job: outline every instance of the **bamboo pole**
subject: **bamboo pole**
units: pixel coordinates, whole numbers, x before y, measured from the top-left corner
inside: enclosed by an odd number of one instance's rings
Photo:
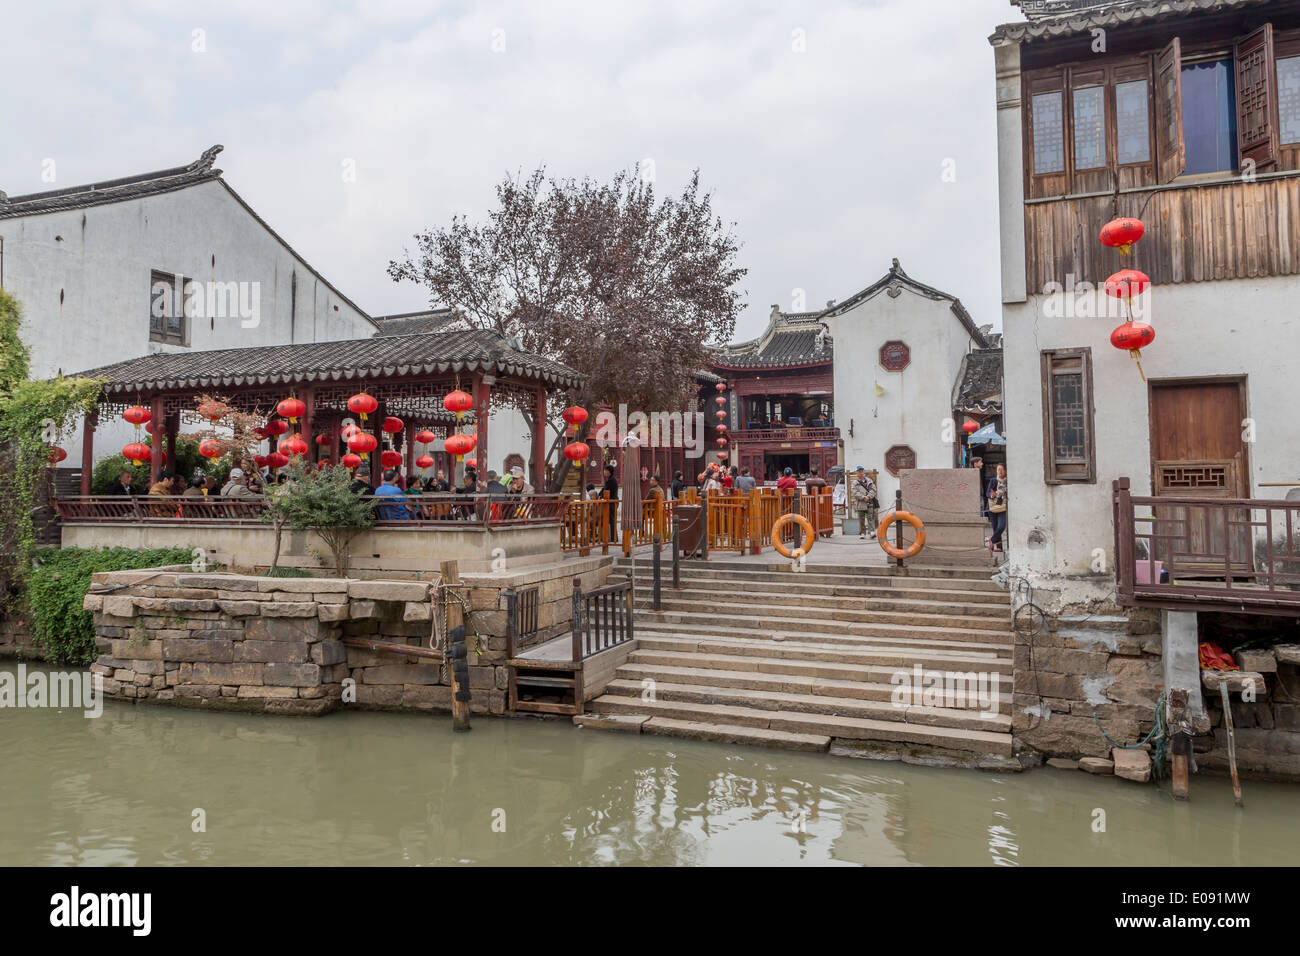
[[[1239,778],[1235,750],[1235,734],[1231,711],[1228,689],[1226,680],[1220,680],[1219,687],[1223,707],[1225,724],[1227,730],[1230,772],[1233,785],[1235,806],[1239,807],[1243,806],[1242,790]]]

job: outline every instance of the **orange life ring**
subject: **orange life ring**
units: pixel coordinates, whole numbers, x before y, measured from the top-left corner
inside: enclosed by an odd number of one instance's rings
[[[792,552],[786,548],[780,539],[781,530],[788,522],[793,522],[801,527],[804,535],[801,550],[803,555],[807,555],[811,551],[816,539],[816,534],[812,524],[803,515],[793,514],[785,514],[778,518],[772,527],[771,540],[776,551],[785,558],[793,558]]]
[[[886,554],[894,558],[912,558],[923,549],[926,539],[926,533],[922,522],[914,515],[905,511],[897,511],[886,515],[880,523],[877,532],[877,541]],[[887,541],[887,532],[896,519],[900,519],[906,522],[916,529],[917,534],[916,539],[906,550],[901,549]]]

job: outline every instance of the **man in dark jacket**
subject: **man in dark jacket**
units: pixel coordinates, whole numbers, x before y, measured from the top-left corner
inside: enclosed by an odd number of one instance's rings
[[[123,470],[119,476],[119,481],[108,494],[117,495],[131,495],[136,494],[132,486],[133,473],[129,470]]]
[[[617,502],[619,498],[619,485],[616,475],[615,464],[605,464],[605,479],[602,491],[608,494],[610,502]],[[617,505],[608,506],[608,527],[609,541],[613,542],[618,540],[617,535]]]

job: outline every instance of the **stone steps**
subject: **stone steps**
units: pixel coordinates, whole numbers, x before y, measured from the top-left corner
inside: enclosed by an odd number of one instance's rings
[[[749,635],[780,639],[777,635],[788,635],[797,639],[820,639],[822,635],[835,634],[868,637],[874,636],[927,641],[948,640],[999,644],[1010,643],[1011,626],[962,628],[929,624],[902,623],[867,619],[863,621],[805,620],[793,618],[767,618],[759,616],[761,609],[750,615],[729,614],[716,610],[668,610],[656,612],[638,606],[636,620],[638,628],[643,625],[652,629],[689,629],[695,633],[710,634],[740,630]]]
[[[914,705],[896,706],[890,701],[766,691],[684,683],[656,682],[653,687],[655,700],[738,707],[792,713],[850,717],[997,732],[1010,732],[1010,716],[995,712],[987,718],[979,708],[961,710]],[[617,678],[608,685],[606,695],[640,700],[645,689],[640,681],[627,678]]]
[[[744,727],[810,735],[824,735],[834,739],[857,741],[888,741],[986,754],[1011,755],[1011,734],[941,726],[926,726],[856,717],[774,711],[746,707],[661,700],[651,702],[603,694],[588,706],[596,714],[648,715],[653,718],[665,717],[705,725],[720,733]],[[654,731],[648,720],[642,727],[643,731]]]
[[[698,666],[717,667],[711,661],[720,657],[728,667],[723,669],[762,670],[778,673],[800,673],[831,677],[842,671],[856,677],[858,672],[846,671],[847,667],[888,668],[891,675],[901,668],[909,668],[918,663],[926,668],[1010,674],[1014,671],[1011,656],[954,652],[944,653],[926,649],[836,648],[818,648],[805,645],[744,645],[718,640],[695,641],[651,635],[638,635],[638,646],[629,659],[641,660],[643,655],[654,653],[672,655],[679,661],[685,659],[701,661]],[[663,658],[656,658],[657,663],[667,663]]]
[[[694,685],[713,688],[759,691],[769,694],[795,695],[864,701],[891,702],[898,687],[888,681],[896,669],[878,668],[874,675],[867,669],[855,679],[832,678],[767,671],[731,670],[696,665],[690,658],[683,658],[682,664],[659,664],[640,660],[630,661],[618,669],[618,680],[635,682],[638,694],[643,687],[642,681],[653,680],[657,687],[672,685]],[[1011,675],[996,674],[998,696],[996,712],[1008,713],[1011,707]]]
[[[588,703],[587,725],[724,742],[840,752],[890,753],[890,746],[939,752],[1010,756],[1012,642],[1009,600],[981,567],[906,568],[810,565],[795,573],[787,562],[690,561],[681,566],[681,589],[663,588],[659,613],[651,610],[648,560],[637,560],[636,648],[614,674],[603,695]],[[976,674],[994,682],[998,700],[987,716],[977,698],[960,708],[949,698],[928,707],[915,695],[896,705],[895,695],[933,672],[952,683],[955,675]]]
[[[1004,604],[912,599],[908,598],[896,599],[880,596],[826,596],[810,595],[792,587],[783,593],[767,595],[759,610],[766,614],[774,606],[789,607],[795,612],[865,611],[901,614],[935,615],[946,618],[986,617],[998,619],[1002,624],[1010,626],[1010,609]],[[703,602],[714,604],[743,604],[752,608],[756,599],[755,594],[727,589],[684,587],[680,589],[663,588],[661,592],[662,603],[665,608]],[[637,592],[649,607],[652,595],[650,587],[641,587]]]

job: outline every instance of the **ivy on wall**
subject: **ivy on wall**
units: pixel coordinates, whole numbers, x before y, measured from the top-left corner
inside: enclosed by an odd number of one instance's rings
[[[35,644],[43,650],[49,660],[59,664],[82,665],[92,663],[98,655],[91,612],[82,610],[83,600],[89,589],[92,574],[107,571],[138,569],[191,563],[191,552],[189,548],[138,550],[119,548],[96,550],[76,548],[47,549],[36,550],[27,578],[26,600],[29,617],[29,632]]]
[[[21,309],[16,299],[0,289],[0,612],[12,611],[26,583],[36,542],[33,518],[49,463],[50,449],[66,436],[79,416],[94,411],[102,383],[98,380],[62,377],[45,380],[30,379],[30,352],[21,339]]]

